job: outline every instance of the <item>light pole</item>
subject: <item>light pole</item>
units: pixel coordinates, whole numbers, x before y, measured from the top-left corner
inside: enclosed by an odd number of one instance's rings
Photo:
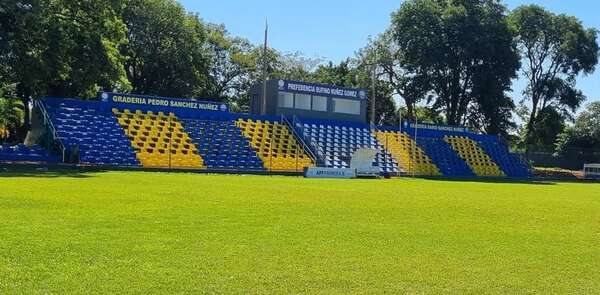
[[[370,66],[372,83],[371,88],[372,86],[371,100],[370,123],[370,127],[374,132],[375,126],[375,122],[376,94],[376,88],[377,72],[376,74],[378,64],[377,63],[377,57],[376,52],[374,49],[373,52],[372,62],[364,64],[368,72]]]
[[[376,92],[376,72],[377,66],[375,62],[372,66],[372,87],[371,108],[371,121],[370,119],[371,128],[374,129],[375,125],[375,120]]]
[[[399,129],[399,134],[403,133],[402,132],[402,109],[400,104],[398,109],[399,123],[398,125]]]
[[[415,143],[413,147],[413,163],[416,164],[416,160],[417,142],[417,137],[418,123],[417,112],[414,112],[415,121],[414,130],[414,139]],[[413,177],[415,177],[416,171],[416,166],[417,165],[413,166]]]
[[[268,24],[266,20],[265,21],[265,27],[264,38],[263,53],[262,68],[263,66],[262,77],[262,95],[261,102],[262,100],[261,109],[261,113],[262,115],[266,115],[267,109],[267,105],[266,107],[267,101],[267,81],[268,75],[267,70],[268,64],[267,66],[268,36]]]

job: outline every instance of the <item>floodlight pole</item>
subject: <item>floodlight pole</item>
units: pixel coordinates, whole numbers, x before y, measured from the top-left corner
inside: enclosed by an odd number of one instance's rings
[[[298,147],[299,143],[297,142],[296,141],[295,154],[295,172],[298,173],[299,157],[299,151]]]
[[[383,149],[384,155],[384,166],[385,164],[384,172],[387,176],[388,171],[387,170],[387,160],[388,162],[387,153],[388,148],[389,150],[388,139],[388,132],[385,132],[385,149]]]
[[[415,113],[415,124],[414,129],[415,139],[415,143],[413,147],[413,163],[417,162],[416,161],[417,142],[418,119],[416,111]],[[413,167],[413,177],[415,177],[415,167]]]
[[[298,152],[299,154],[299,146],[300,142],[295,140],[296,141],[295,148],[295,165],[296,165],[295,169],[296,171],[294,172],[298,173],[299,157]],[[294,112],[292,123],[292,136],[295,131],[293,130],[296,126],[296,116]]]
[[[401,108],[400,106],[398,110],[399,122],[398,126],[399,128],[399,132],[401,135],[402,131],[402,115]]]
[[[267,101],[267,66],[268,34],[268,24],[266,19],[265,21],[264,44],[263,49],[263,53],[262,68],[263,66],[262,79],[262,98],[261,113],[262,115],[266,115],[267,111],[267,105],[266,107]]]
[[[169,126],[167,130],[169,131],[169,147],[168,151],[169,161],[169,170],[173,169],[172,168],[172,160],[171,156],[172,148],[172,137],[173,133],[172,128],[171,117],[169,113],[168,120],[168,126]]]
[[[270,176],[272,176],[273,168],[273,155],[272,157],[273,149],[273,145],[274,127],[274,123],[273,125],[273,129],[269,130],[270,131],[270,135],[269,152],[269,172]]]
[[[377,67],[376,63],[373,63],[372,76],[372,87],[371,108],[371,117],[370,124],[372,129],[374,129],[375,123],[375,117],[376,97],[376,71]]]

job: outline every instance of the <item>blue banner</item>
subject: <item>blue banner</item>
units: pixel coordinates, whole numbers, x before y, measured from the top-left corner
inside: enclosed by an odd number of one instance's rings
[[[324,96],[335,97],[348,98],[362,100],[366,99],[366,91],[362,89],[340,87],[329,85],[312,83],[295,81],[285,80],[278,80],[278,87],[279,91],[283,91],[290,92]]]
[[[161,97],[142,95],[101,92],[99,95],[101,101],[109,103],[121,105],[144,106],[166,107],[184,110],[195,110],[228,112],[228,107],[226,104],[217,102],[203,101],[192,99]]]
[[[403,128],[411,128],[431,130],[441,131],[452,132],[469,133],[473,133],[469,128],[460,126],[438,125],[423,123],[414,124],[406,121],[404,121],[403,126]]]

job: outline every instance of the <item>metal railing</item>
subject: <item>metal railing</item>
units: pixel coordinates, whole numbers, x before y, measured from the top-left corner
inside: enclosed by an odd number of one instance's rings
[[[39,100],[33,100],[34,107],[38,107],[42,114],[43,119],[43,123],[48,129],[50,135],[50,139],[53,143],[57,145],[62,156],[62,161],[65,162],[66,148],[62,142],[59,137],[56,129],[44,104]]]
[[[302,147],[313,161],[316,165],[318,161],[319,160],[316,155],[305,141],[302,135],[298,133],[296,129],[295,128],[294,123],[290,122],[284,115],[281,115],[282,120],[288,127],[292,133],[297,139],[300,143]],[[294,121],[296,121],[296,119],[294,116]]]

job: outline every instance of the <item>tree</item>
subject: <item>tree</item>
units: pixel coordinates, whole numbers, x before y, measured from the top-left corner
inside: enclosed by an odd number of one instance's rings
[[[23,124],[23,116],[24,110],[23,105],[20,100],[16,99],[14,96],[14,85],[4,85],[0,84],[0,139],[6,139],[13,135],[15,130]]]
[[[588,105],[587,109],[580,114],[575,121],[575,124],[566,128],[564,132],[559,135],[556,144],[556,152],[563,153],[571,148],[588,149],[595,149],[600,150],[600,102],[593,102]]]
[[[207,49],[207,39],[205,26],[196,15],[188,14],[181,5],[173,0],[129,0],[126,5],[123,14],[123,19],[127,27],[128,44],[122,46],[121,53],[126,57],[125,66],[128,79],[132,86],[132,92],[140,94],[182,97],[199,96],[207,96],[210,83],[209,70],[209,59]]]
[[[125,27],[119,15],[121,6],[113,1],[96,1],[86,2],[64,0],[47,2],[42,21],[48,32],[44,37],[47,46],[42,58],[42,62],[46,67],[48,83],[46,91],[46,95],[70,97],[95,97],[98,91],[103,90],[125,89],[129,87],[124,75],[123,60],[118,50],[119,46],[126,43]]]
[[[469,124],[481,129],[493,131],[503,130],[509,123],[514,105],[508,102],[505,93],[510,90],[511,80],[516,77],[516,73],[519,67],[519,60],[512,34],[506,16],[506,8],[494,0],[482,0],[478,1],[464,0],[443,1],[433,0],[411,0],[403,3],[400,9],[393,14],[391,32],[397,48],[400,65],[409,74],[427,78],[426,89],[417,89],[430,95],[429,99],[433,108],[442,112],[448,125]],[[503,109],[499,114],[492,111],[499,107]]]
[[[303,56],[300,52],[288,53],[282,53],[272,48],[268,48],[266,53],[267,79],[281,79],[307,81],[317,82],[313,76],[316,67],[322,62],[322,58],[314,58]],[[250,91],[253,86],[261,84],[263,77],[263,63],[264,49],[261,47],[252,47],[249,52],[239,54],[237,58],[245,72],[241,76],[235,86],[236,90],[233,95],[234,106],[243,111],[248,110],[250,101]]]
[[[544,150],[552,150],[557,137],[562,132],[563,132],[566,126],[564,116],[553,107],[547,107],[539,111],[537,121],[539,123],[535,125],[533,129],[529,131],[529,141],[525,142],[526,146],[525,145],[526,150],[533,148]],[[529,129],[525,129],[526,133]]]
[[[230,36],[226,29],[223,25],[206,24],[208,40],[209,71],[210,79],[207,85],[206,93],[207,97],[215,98],[226,101],[235,106],[237,106],[239,94],[244,91],[247,84],[246,80],[250,71],[255,70],[257,65],[253,64],[251,53],[255,47],[245,39]]]
[[[44,43],[42,20],[43,11],[45,4],[40,0],[32,0],[30,1],[4,1],[0,3],[0,82],[4,85],[11,85],[15,82],[22,105],[27,105],[30,98],[43,95],[46,82],[46,69],[43,64]],[[29,127],[26,119],[19,135],[23,138]],[[28,118],[28,108],[24,108],[25,113],[24,117]]]
[[[361,88],[367,90],[367,119],[370,120],[371,114],[371,100],[374,96],[376,100],[375,118],[374,122],[379,125],[394,125],[398,124],[398,111],[395,103],[393,99],[394,90],[388,82],[382,79],[376,79],[375,88],[375,94],[373,94],[373,82],[372,67],[368,67],[359,59],[352,60],[348,59],[335,66],[331,61],[326,65],[319,65],[312,75],[312,81],[320,83],[336,85],[335,86]]]
[[[222,94],[228,96],[233,110],[240,111],[248,111],[250,106],[250,92],[253,86],[258,85],[262,83],[263,75],[263,66],[266,64],[266,71],[268,74],[268,79],[284,79],[287,75],[281,70],[283,67],[281,53],[271,48],[267,48],[266,57],[262,47],[249,46],[246,50],[239,52],[234,56],[231,56],[232,60],[229,62],[224,62],[233,64],[240,69],[239,76],[235,79],[231,80],[230,92]],[[226,69],[223,67],[215,70],[225,73]],[[262,62],[266,59],[266,63]]]
[[[353,67],[351,59],[346,60],[342,61],[338,64],[334,66],[333,62],[329,62],[326,64],[318,66],[312,75],[313,80],[320,83],[334,85],[344,87],[360,87],[358,79],[357,79],[359,74],[357,68]]]
[[[481,79],[474,83],[472,94],[474,97],[474,103],[470,104],[466,120],[468,125],[488,134],[492,134],[499,135],[506,139],[510,137],[510,132],[516,130],[517,126],[512,119],[512,114],[516,107],[512,99],[505,93],[509,86],[503,83],[499,84],[497,79],[493,73],[486,74],[475,75],[475,79]],[[493,72],[493,69],[488,70]]]
[[[431,108],[424,106],[416,106],[414,109],[414,118],[416,118],[419,123],[423,123],[439,125],[444,124],[444,119],[441,115]],[[402,106],[399,111],[401,116],[402,122],[407,121],[408,117],[408,111],[406,107]],[[399,124],[396,121],[395,124]]]
[[[319,82],[314,80],[313,74],[317,68],[324,60],[319,57],[308,57],[299,52],[293,52],[291,53],[279,53],[279,68],[277,68],[273,74],[273,78],[279,78],[292,80],[309,81]]]
[[[410,120],[414,119],[414,111],[417,103],[425,99],[431,87],[429,77],[417,68],[412,71],[406,69],[403,65],[403,53],[394,41],[392,31],[388,30],[375,39],[369,41],[369,44],[358,52],[357,57],[358,67],[363,71],[370,72],[374,64],[377,68],[376,74],[378,79],[388,84],[393,91],[393,96],[398,96],[402,98],[406,106],[407,112],[406,118]]]
[[[68,97],[93,97],[100,89],[127,89],[128,85],[118,48],[126,42],[125,27],[120,17],[121,4],[117,1],[102,0],[98,1],[48,0],[21,0],[3,2],[0,12],[3,37],[3,43],[0,47],[3,66],[10,75],[5,79],[16,85],[16,95],[26,107],[31,99],[48,95]],[[25,107],[23,132],[29,129],[28,114],[29,109]]]
[[[16,31],[17,24],[15,20],[17,6],[7,1],[0,2],[0,83],[9,83],[12,78],[10,74],[9,64],[11,63],[12,55],[11,50],[14,40],[16,39],[14,35]]]
[[[367,95],[367,120],[370,121],[371,119],[372,100],[375,99],[375,119],[372,121],[377,125],[397,125],[399,121],[398,109],[393,98],[394,94],[394,90],[390,84],[385,81],[375,78],[375,93],[373,90],[373,76],[368,72],[364,72],[357,69],[358,73],[357,78],[358,83],[355,87],[366,89]]]
[[[515,32],[519,50],[524,61],[523,74],[528,81],[524,94],[531,104],[526,129],[525,141],[529,144],[535,143],[535,133],[543,127],[542,121],[550,113],[559,113],[568,118],[581,104],[585,100],[585,96],[576,87],[576,79],[579,74],[589,74],[593,72],[598,61],[597,31],[593,29],[585,29],[578,19],[564,15],[556,15],[537,5],[520,6],[511,13],[510,20]]]

